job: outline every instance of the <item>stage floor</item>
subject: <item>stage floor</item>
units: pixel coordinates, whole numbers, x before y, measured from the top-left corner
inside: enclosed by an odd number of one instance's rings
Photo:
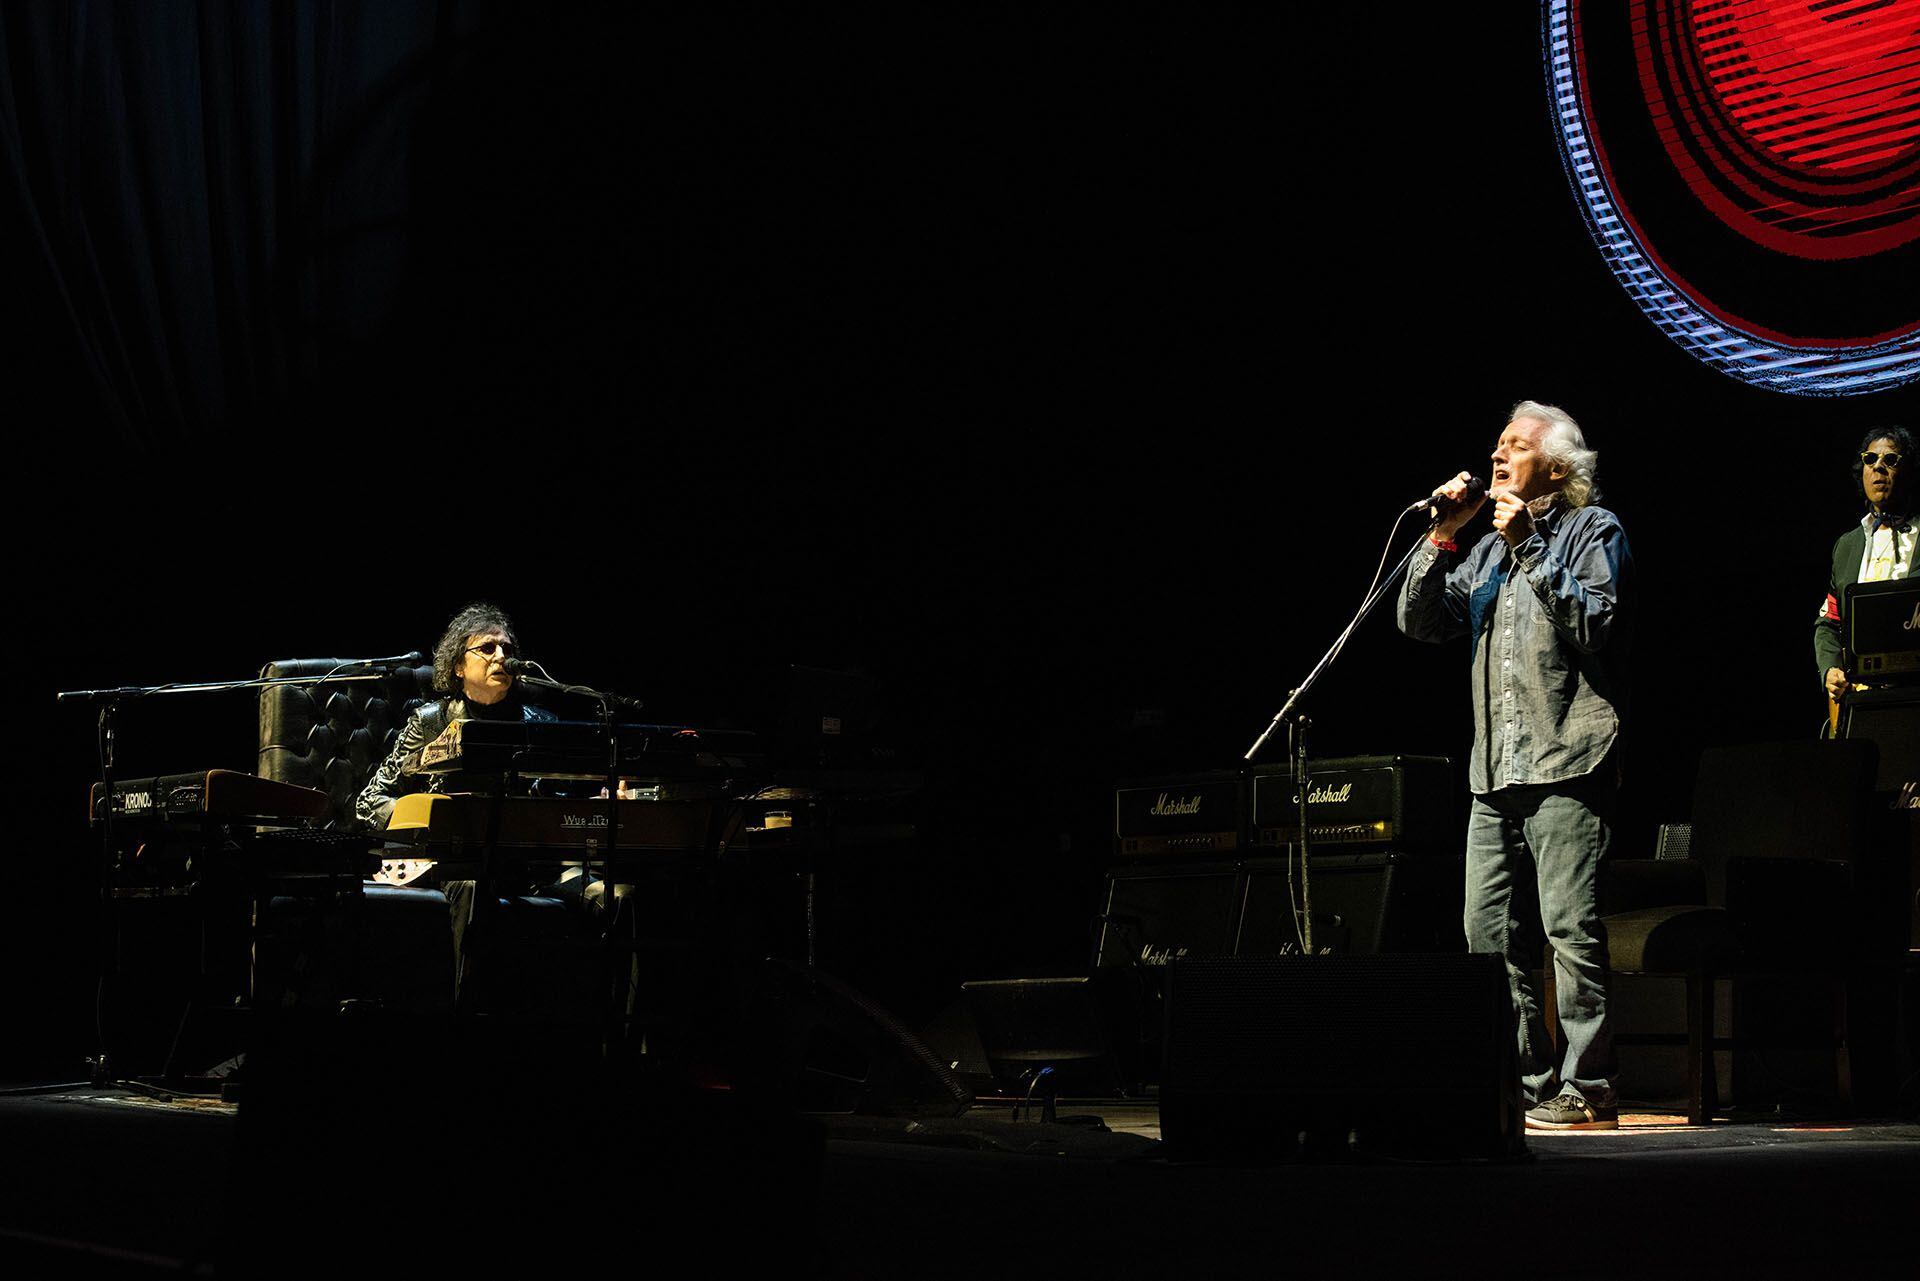
[[[1168,1161],[1152,1103],[1063,1099],[1055,1124],[1012,1119],[1011,1102],[983,1103],[962,1117],[932,1121],[845,1117],[825,1119],[812,1189],[696,1161],[699,1203],[712,1208],[698,1242],[683,1243],[736,1260],[749,1247],[786,1275],[862,1278],[1278,1275],[1308,1267],[1347,1277],[1399,1274],[1586,1277],[1912,1275],[1912,1229],[1920,1199],[1920,1125],[1894,1121],[1798,1124],[1761,1120],[1693,1127],[1671,1113],[1631,1112],[1617,1131],[1529,1135],[1530,1159],[1505,1164],[1350,1160],[1257,1167]],[[126,1089],[85,1087],[0,1094],[0,1260],[32,1265],[11,1275],[292,1275],[311,1241],[364,1242],[362,1275],[381,1275],[393,1240],[440,1232],[440,1214],[469,1188],[518,1179],[578,1179],[585,1190],[578,1218],[598,1243],[590,1252],[554,1237],[550,1275],[597,1271],[609,1244],[654,1260],[673,1232],[632,1182],[649,1157],[629,1152],[614,1168],[537,1170],[534,1157],[506,1144],[496,1169],[467,1160],[435,1186],[393,1186],[382,1177],[416,1138],[379,1124],[395,1145],[357,1140],[369,1220],[321,1226],[287,1203],[283,1232],[241,1205],[240,1108],[213,1100],[156,1098]],[[501,1116],[556,1115],[552,1099],[501,1099]],[[252,1246],[242,1255],[231,1247],[237,1214],[251,1214]],[[396,1203],[405,1217],[370,1235],[367,1223]],[[538,1236],[551,1207],[509,1227]],[[288,1254],[265,1263],[258,1246],[285,1238]],[[655,1148],[654,1165],[687,1158],[671,1144]],[[381,1117],[410,1116],[407,1102],[380,1101]],[[731,1241],[708,1240],[714,1224],[740,1228]],[[714,1146],[740,1150],[737,1130]]]

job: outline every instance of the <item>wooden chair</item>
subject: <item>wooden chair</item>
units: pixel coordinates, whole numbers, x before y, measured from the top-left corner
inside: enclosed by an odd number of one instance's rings
[[[1703,1125],[1718,1109],[1715,1051],[1817,1045],[1833,1049],[1841,1109],[1852,1102],[1846,989],[1858,952],[1852,933],[1854,868],[1868,852],[1877,748],[1859,740],[1767,743],[1708,750],[1702,756],[1694,790],[1691,849],[1686,859],[1610,860],[1602,867],[1602,904],[1612,973],[1672,978],[1687,984],[1685,1031],[1616,1035],[1618,1045],[1686,1045],[1689,1121]],[[1830,1026],[1815,1037],[1793,1029],[1736,1029],[1732,1037],[1714,1035],[1714,984],[1723,978],[1739,983],[1769,976],[1823,980],[1829,993]]]

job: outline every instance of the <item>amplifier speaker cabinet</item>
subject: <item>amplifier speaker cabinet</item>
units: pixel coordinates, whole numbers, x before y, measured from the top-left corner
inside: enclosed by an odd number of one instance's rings
[[[1233,952],[1243,893],[1238,864],[1219,862],[1139,865],[1116,869],[1109,874],[1097,932],[1095,968],[1123,966],[1162,969],[1175,957],[1186,955],[1227,955]]]
[[[1186,957],[1283,954],[1300,948],[1291,920],[1286,858],[1136,865],[1110,871],[1095,943],[1095,975],[1123,1070],[1135,1080],[1149,1080],[1158,1067],[1167,966]],[[1461,921],[1464,877],[1460,858],[1381,851],[1313,856],[1312,871],[1315,952],[1341,954],[1388,951],[1461,952],[1465,947]]]
[[[1880,758],[1874,788],[1879,791],[1896,792],[1920,778],[1920,685],[1892,685],[1849,691],[1843,707],[1840,734],[1841,738],[1870,740],[1878,745]]]
[[[1182,959],[1169,966],[1164,1062],[1159,1097],[1162,1138],[1175,1158],[1269,1161],[1357,1152],[1517,1158],[1525,1153],[1515,1030],[1503,962],[1492,954]],[[1421,1069],[1410,1078],[1405,1066],[1414,1046]]]
[[[1227,956],[1233,950],[1245,884],[1236,862],[1194,862],[1175,865],[1137,865],[1110,872],[1094,945],[1094,979],[1121,1073],[1130,1082],[1148,1082],[1156,1077],[1160,1058],[1160,1035],[1164,1020],[1164,981],[1167,964],[1180,956]]]
[[[1463,860],[1440,855],[1384,852],[1311,855],[1311,896],[1314,952],[1361,953],[1466,950],[1462,922],[1464,882]],[[1297,870],[1290,890],[1285,858],[1253,860],[1246,864],[1247,887],[1235,951],[1239,955],[1275,955],[1299,951],[1299,941],[1291,915],[1300,890]]]
[[[1464,833],[1455,817],[1455,786],[1449,761],[1444,757],[1370,756],[1309,761],[1310,845],[1351,849],[1385,848],[1460,849]],[[1255,845],[1268,848],[1286,846],[1298,840],[1299,807],[1291,766],[1256,767],[1251,773],[1251,839]]]

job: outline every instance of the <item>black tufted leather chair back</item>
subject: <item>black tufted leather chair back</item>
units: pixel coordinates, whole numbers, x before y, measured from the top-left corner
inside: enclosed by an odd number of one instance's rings
[[[257,773],[263,777],[327,791],[333,803],[324,826],[345,830],[355,826],[354,803],[369,777],[387,756],[413,708],[432,698],[432,667],[398,669],[379,680],[307,686],[277,686],[260,691]],[[261,678],[318,677],[340,667],[345,659],[276,660],[262,668]]]

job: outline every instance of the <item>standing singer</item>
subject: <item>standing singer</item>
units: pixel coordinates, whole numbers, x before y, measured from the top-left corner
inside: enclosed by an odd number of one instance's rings
[[[1608,1018],[1607,944],[1597,904],[1598,865],[1609,843],[1623,718],[1633,570],[1620,520],[1594,503],[1596,458],[1572,417],[1556,407],[1526,400],[1516,405],[1492,455],[1492,484],[1482,495],[1464,472],[1432,491],[1441,501],[1436,524],[1413,558],[1398,601],[1397,624],[1411,638],[1438,643],[1465,635],[1471,640],[1474,735],[1468,767],[1472,801],[1466,853],[1465,930],[1470,949],[1504,956],[1516,1016],[1527,1126],[1545,1130],[1616,1128],[1615,1061]],[[1563,1048],[1552,1057],[1525,943],[1537,919],[1551,947]],[[1494,529],[1462,553],[1455,537],[1490,499]]]

